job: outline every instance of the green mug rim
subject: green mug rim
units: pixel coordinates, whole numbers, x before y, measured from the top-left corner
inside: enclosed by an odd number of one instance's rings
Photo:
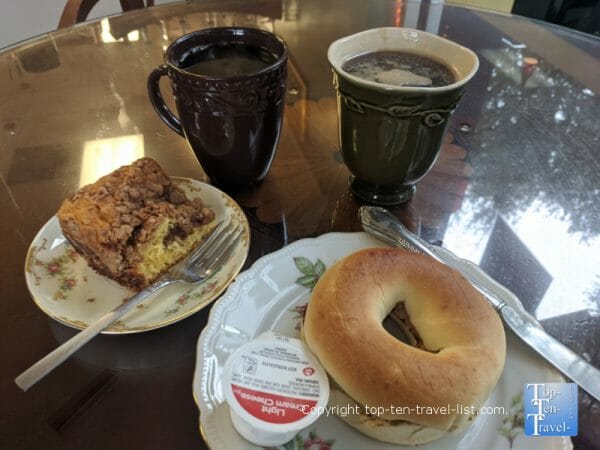
[[[332,68],[337,75],[349,81],[366,88],[388,93],[415,93],[432,94],[448,92],[456,90],[464,86],[471,80],[478,70],[479,66],[479,59],[476,53],[470,49],[450,40],[444,38],[425,31],[403,27],[380,27],[366,30],[338,39],[330,44],[327,53],[328,60]],[[338,64],[334,55],[335,50],[339,45],[349,41],[358,39],[366,34],[376,33],[389,30],[394,30],[390,32],[397,32],[397,30],[403,30],[426,36],[430,39],[437,40],[469,55],[473,60],[473,65],[470,71],[454,83],[448,85],[437,87],[394,86],[363,79],[349,73],[343,70],[342,65],[349,59],[346,57],[341,57],[342,63]],[[351,56],[358,56],[365,53],[355,53]],[[375,47],[372,51],[384,50]]]

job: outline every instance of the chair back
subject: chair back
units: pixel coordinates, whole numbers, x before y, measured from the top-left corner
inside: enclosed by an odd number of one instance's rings
[[[92,9],[100,0],[68,0],[59,21],[58,28],[63,28],[82,22],[86,21],[89,14]],[[119,0],[123,11],[128,11],[153,6],[154,4],[154,0]]]

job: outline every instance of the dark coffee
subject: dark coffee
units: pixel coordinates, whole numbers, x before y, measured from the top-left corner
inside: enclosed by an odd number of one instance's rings
[[[231,43],[223,42],[214,44],[204,48],[198,48],[184,56],[179,66],[187,72],[205,76],[226,77],[234,77],[248,75],[256,73],[270,66],[278,58],[263,47],[242,43]]]
[[[433,59],[419,54],[402,51],[390,50],[383,50],[355,56],[343,64],[342,69],[350,74],[366,80],[385,84],[405,86],[439,87],[449,85],[455,82],[456,78],[451,69],[444,64]]]

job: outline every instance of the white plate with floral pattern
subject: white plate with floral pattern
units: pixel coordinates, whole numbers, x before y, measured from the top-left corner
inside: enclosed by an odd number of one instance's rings
[[[36,235],[27,253],[25,268],[26,283],[37,306],[52,318],[74,328],[83,329],[135,293],[112,280],[95,272],[67,241],[61,231],[57,217],[53,216]],[[213,301],[221,294],[240,271],[247,257],[250,241],[250,232],[248,222],[241,208],[227,195],[213,186],[191,179],[173,177],[174,182],[181,187],[190,199],[200,197],[206,205],[214,210],[217,221],[223,220],[241,224],[243,235],[231,259],[210,278],[200,285],[193,287],[184,283],[176,283],[159,291],[107,329],[104,333],[135,333],[162,327],[180,320],[198,311]]]
[[[209,320],[198,341],[196,367],[193,383],[193,394],[200,411],[200,431],[211,450],[234,450],[259,448],[242,439],[232,426],[221,386],[221,373],[227,357],[240,346],[262,333],[269,330],[299,338],[300,323],[312,288],[321,274],[337,260],[359,249],[386,245],[364,233],[331,233],[312,239],[303,239],[256,261],[250,269],[239,275],[227,292],[212,308]],[[471,426],[466,430],[418,447],[420,449],[521,449],[559,450],[573,448],[569,437],[548,437],[536,438],[523,435],[522,389],[526,382],[556,382],[565,381],[559,374],[508,332],[507,337],[508,350],[505,368],[501,378],[486,404],[495,414],[479,415]],[[332,450],[397,449],[402,447],[377,441],[359,433],[334,416],[322,416],[315,424],[299,433],[294,439],[278,448],[288,450]]]

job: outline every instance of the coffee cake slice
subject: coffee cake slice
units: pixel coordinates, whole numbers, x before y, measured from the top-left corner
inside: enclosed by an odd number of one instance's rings
[[[214,211],[203,204],[199,198],[188,199],[183,191],[177,187],[156,161],[146,157],[118,169],[90,185],[84,186],[63,202],[58,212],[58,217],[63,234],[94,270],[133,290],[139,290],[149,285],[192,251],[214,227]]]

